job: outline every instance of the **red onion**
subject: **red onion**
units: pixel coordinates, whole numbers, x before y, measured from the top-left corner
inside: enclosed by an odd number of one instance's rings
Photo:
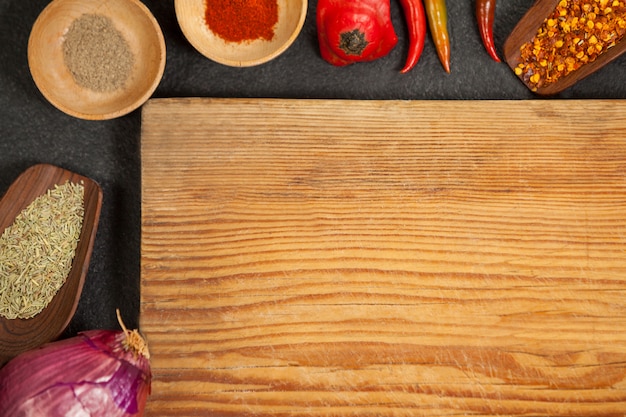
[[[128,331],[120,321],[123,331],[93,330],[80,333],[75,337],[47,344],[39,348],[22,354],[13,359],[0,370],[0,416],[57,417],[95,417],[142,416],[151,385],[151,375],[148,350],[144,340],[136,330]]]

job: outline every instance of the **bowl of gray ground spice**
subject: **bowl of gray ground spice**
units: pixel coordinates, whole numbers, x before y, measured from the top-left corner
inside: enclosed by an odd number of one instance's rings
[[[74,117],[91,120],[100,120],[116,118],[132,112],[148,100],[160,82],[165,68],[165,42],[160,26],[147,7],[138,0],[54,0],[44,9],[33,25],[28,44],[28,61],[33,80],[44,97],[58,109]]]

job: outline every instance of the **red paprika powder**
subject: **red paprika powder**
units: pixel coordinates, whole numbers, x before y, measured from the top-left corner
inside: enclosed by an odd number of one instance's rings
[[[236,42],[249,41],[259,39],[271,40],[274,35],[274,28],[278,20],[278,7],[277,0],[205,0],[206,4],[205,21],[211,31],[223,39],[230,42]]]

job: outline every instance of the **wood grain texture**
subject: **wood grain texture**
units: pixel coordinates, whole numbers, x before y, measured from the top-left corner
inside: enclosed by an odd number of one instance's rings
[[[142,158],[141,328],[150,343],[154,380],[147,410],[148,416],[441,416],[446,415],[623,416],[626,411],[626,102],[609,100],[565,101],[358,101],[240,99],[156,99],[143,107]]]

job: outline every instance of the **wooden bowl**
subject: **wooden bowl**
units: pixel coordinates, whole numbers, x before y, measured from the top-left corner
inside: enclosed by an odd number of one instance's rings
[[[98,184],[91,179],[51,165],[41,164],[29,168],[14,181],[0,201],[0,235],[32,201],[57,185],[61,185],[68,181],[76,183],[83,182],[84,188],[84,215],[82,228],[71,269],[65,283],[44,310],[31,319],[8,319],[0,316],[0,366],[19,354],[56,339],[66,328],[74,314],[81,294],[85,277],[87,273],[100,215],[102,200],[102,192]]]
[[[37,86],[46,99],[63,112],[78,118],[94,120],[110,119],[122,116],[136,109],[149,99],[160,82],[164,71],[166,58],[164,37],[156,20],[148,9],[139,0],[53,0],[42,12],[33,25],[28,44],[28,60],[32,76]],[[65,63],[63,49],[65,37],[72,23],[83,14],[98,14],[109,18],[126,41],[134,58],[134,63],[124,86],[112,91],[96,91],[79,85]]]
[[[503,51],[505,60],[510,67],[514,70],[521,61],[520,52],[520,48],[526,43],[531,41],[546,18],[552,13],[559,3],[559,0],[537,0],[529,9],[515,27],[505,42]],[[585,64],[578,69],[550,84],[544,87],[538,88],[535,92],[541,95],[550,95],[558,93],[573,85],[606,65],[618,57],[626,51],[626,39],[623,39],[614,46],[610,48],[598,56],[593,62]],[[527,87],[532,90],[532,86],[522,80]]]
[[[216,62],[229,66],[240,67],[252,66],[265,63],[275,58],[285,51],[295,40],[303,27],[308,7],[307,0],[277,0],[278,8],[278,21],[274,29],[274,37],[270,40],[259,39],[251,41],[232,42],[226,41],[211,31],[205,21],[206,7],[206,0],[175,0],[175,8],[178,21],[184,35],[194,48],[206,57]]]

